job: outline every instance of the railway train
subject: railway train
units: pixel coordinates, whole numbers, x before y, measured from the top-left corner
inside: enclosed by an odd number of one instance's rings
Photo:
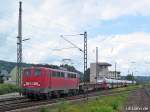
[[[54,69],[50,68],[42,67],[26,67],[28,68],[23,68],[22,83],[22,94],[27,97],[30,98],[44,98],[59,97],[64,94],[65,95],[73,95],[86,92],[89,91],[91,91],[99,89],[106,89],[115,87],[126,86],[132,83],[131,81],[121,80],[106,79],[106,78],[97,81],[97,83],[89,83],[91,82],[86,83],[82,83],[80,82],[80,78],[78,73],[72,72],[65,70]]]

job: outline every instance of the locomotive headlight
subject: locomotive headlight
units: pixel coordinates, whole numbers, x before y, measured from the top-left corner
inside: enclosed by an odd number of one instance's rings
[[[40,86],[40,83],[38,83],[38,86]]]

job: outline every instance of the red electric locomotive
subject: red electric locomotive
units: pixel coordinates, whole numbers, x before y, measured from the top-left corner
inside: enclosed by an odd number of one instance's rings
[[[71,72],[63,70],[49,68],[43,67],[28,67],[30,68],[25,68],[23,69],[22,82],[22,86],[23,90],[22,94],[30,98],[38,98],[42,96],[43,97],[50,98],[53,94],[53,96],[57,96],[57,97],[62,94],[77,93],[79,89],[79,75],[77,73],[73,72]]]

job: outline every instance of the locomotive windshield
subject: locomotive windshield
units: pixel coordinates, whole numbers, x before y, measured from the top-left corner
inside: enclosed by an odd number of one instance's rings
[[[28,76],[32,75],[31,74],[31,73],[30,69],[26,69],[25,71],[25,75]]]
[[[41,75],[41,70],[39,69],[35,69],[35,75],[37,76]]]

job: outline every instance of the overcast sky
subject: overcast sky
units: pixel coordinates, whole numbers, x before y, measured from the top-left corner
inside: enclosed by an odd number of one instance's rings
[[[31,38],[30,40],[23,43],[23,61],[29,63],[39,63],[58,64],[58,65],[62,63],[61,59],[67,58],[72,59],[72,64],[80,70],[83,70],[83,53],[76,49],[56,50],[58,49],[72,47],[72,46],[61,38],[60,39],[60,35],[71,34],[80,34],[87,30],[88,36],[88,67],[90,62],[95,62],[95,50],[96,46],[99,47],[99,62],[108,62],[112,64],[111,70],[115,69],[114,68],[114,63],[117,62],[117,70],[121,71],[124,76],[128,72],[134,71],[136,75],[148,75],[150,63],[150,0],[22,0],[23,4],[23,38]],[[16,41],[17,33],[18,11],[18,0],[0,0],[0,60],[12,61],[16,61]],[[83,36],[69,36],[65,37],[81,48],[83,48]]]

